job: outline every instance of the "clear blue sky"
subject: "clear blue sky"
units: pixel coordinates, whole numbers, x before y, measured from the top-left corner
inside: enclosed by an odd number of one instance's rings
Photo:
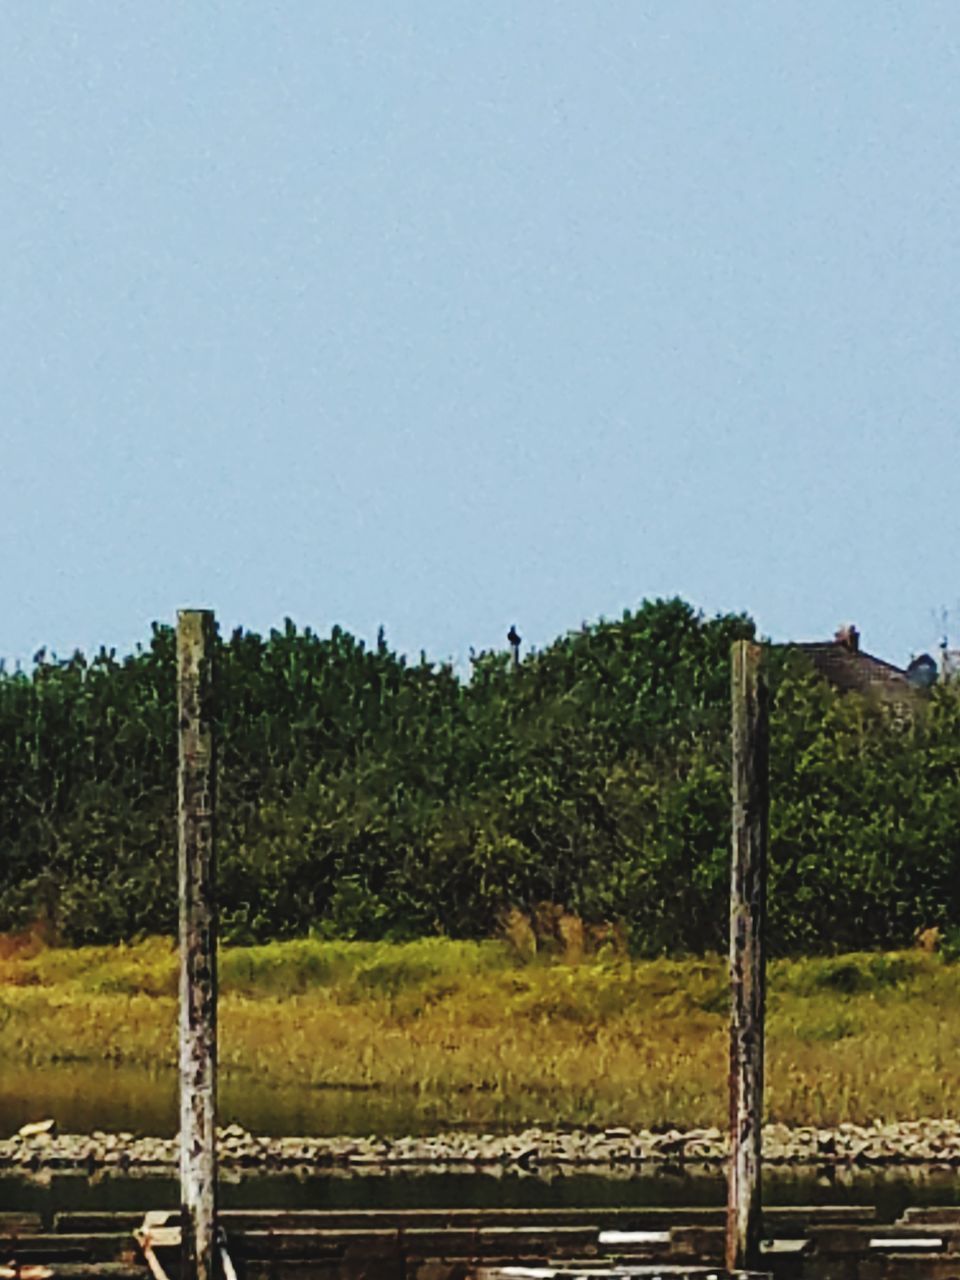
[[[214,606],[223,625],[266,629],[288,616],[325,632],[334,622],[370,639],[381,622],[397,648],[463,661],[470,647],[500,646],[512,622],[532,644],[652,596],[680,594],[708,612],[747,609],[774,639],[827,637],[842,620],[859,624],[865,647],[897,662],[938,641],[934,611],[947,605],[960,639],[960,377],[960,9],[955,0],[739,0],[617,0],[353,2],[9,0],[0,45],[2,283],[0,291],[0,654],[27,659],[43,643],[64,654],[104,642],[125,651],[183,604]]]

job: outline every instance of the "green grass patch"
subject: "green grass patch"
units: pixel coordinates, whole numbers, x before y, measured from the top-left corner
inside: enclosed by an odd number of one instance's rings
[[[225,1078],[261,1089],[336,1090],[393,1101],[396,1127],[442,1128],[449,1124],[600,1123],[689,1126],[725,1123],[728,1038],[727,964],[723,958],[636,961],[614,954],[573,963],[556,958],[525,963],[500,942],[459,942],[435,938],[401,944],[307,940],[222,950],[220,1055]],[[817,1124],[956,1113],[960,1106],[960,1079],[952,1068],[960,1052],[960,983],[940,956],[917,952],[776,961],[769,966],[767,1108],[771,1120]],[[14,954],[0,960],[0,1065],[67,1071],[75,1064],[124,1063],[150,1072],[175,1065],[177,953],[168,939],[148,939],[136,945]]]
[[[775,962],[771,969],[770,982],[773,987],[797,995],[811,997],[826,993],[845,995],[859,995],[908,986],[929,972],[929,963],[924,952],[897,952],[893,953],[853,953],[842,956]]]

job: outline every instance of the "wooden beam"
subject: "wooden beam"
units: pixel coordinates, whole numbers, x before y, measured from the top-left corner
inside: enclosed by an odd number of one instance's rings
[[[178,613],[177,640],[179,729],[178,815],[180,922],[180,1013],[179,1030],[182,1262],[181,1280],[216,1280],[219,1275],[216,1209],[216,1140],[217,948],[214,832],[216,765],[213,718],[215,623],[212,611],[184,609]]]
[[[763,1101],[765,978],[764,948],[769,797],[768,768],[768,694],[762,670],[760,645],[738,640],[732,647],[732,858],[730,913],[731,1034],[730,1039],[730,1144],[726,1238],[726,1266],[731,1271],[759,1266],[761,1230],[761,1150]]]

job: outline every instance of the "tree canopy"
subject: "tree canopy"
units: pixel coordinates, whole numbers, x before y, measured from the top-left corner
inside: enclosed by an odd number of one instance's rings
[[[337,627],[327,638],[288,623],[265,638],[242,629],[218,641],[219,871],[222,931],[236,942],[319,933],[350,937],[481,936],[494,931],[504,910],[556,902],[589,922],[618,923],[639,952],[717,950],[725,945],[729,864],[729,656],[731,641],[755,635],[745,614],[705,618],[682,600],[659,600],[561,637],[514,668],[508,651],[478,654],[466,680],[444,664],[406,662],[380,637],[372,649]],[[110,652],[59,660],[40,653],[30,672],[0,672],[0,930],[43,919],[67,942],[103,942],[176,929],[176,675],[174,630],[155,623],[149,643],[124,658]],[[798,656],[772,650],[768,664],[775,693],[771,732],[771,946],[783,952],[898,945],[924,925],[960,925],[960,698],[956,686],[936,687],[906,725],[859,695],[837,695]]]

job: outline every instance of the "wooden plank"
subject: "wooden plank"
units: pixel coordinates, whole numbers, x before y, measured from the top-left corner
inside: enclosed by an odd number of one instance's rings
[[[595,1256],[597,1252],[599,1232],[595,1226],[490,1226],[471,1233],[476,1243],[474,1257],[491,1256],[508,1257],[541,1256],[545,1258],[569,1256],[573,1253],[582,1254],[588,1251]],[[403,1237],[406,1242],[410,1237],[406,1232]]]
[[[860,1224],[815,1225],[809,1229],[817,1255],[860,1255],[863,1259],[884,1245],[870,1246],[873,1240],[890,1242],[889,1248],[891,1252],[901,1252],[894,1248],[894,1242],[905,1237],[904,1227]],[[911,1225],[908,1235],[915,1240],[924,1237],[930,1242],[930,1248],[934,1251],[960,1242],[960,1233],[950,1233],[949,1229]]]
[[[220,1258],[222,1270],[223,1280],[238,1280],[237,1274],[230,1254],[225,1244],[221,1240],[220,1249]]]
[[[73,1234],[110,1232],[124,1232],[131,1233],[143,1223],[144,1213],[140,1211],[63,1211],[53,1214],[53,1231]]]
[[[154,1242],[149,1234],[144,1231],[136,1231],[135,1236],[139,1244],[142,1254],[153,1280],[169,1280],[166,1272],[155,1251]],[[180,1244],[179,1238],[176,1244]]]
[[[722,1225],[726,1211],[722,1206],[656,1206],[626,1207],[600,1206],[596,1207],[516,1208],[324,1209],[290,1210],[219,1209],[219,1222],[230,1233],[246,1230],[274,1230],[318,1228],[410,1227],[444,1225],[481,1227],[491,1225],[593,1225],[599,1228],[651,1229],[700,1224]],[[780,1227],[803,1229],[809,1224],[871,1223],[877,1218],[874,1205],[766,1206],[763,1212],[763,1232],[768,1235]],[[63,1211],[53,1216],[54,1231],[74,1233],[134,1231],[145,1218],[142,1212],[106,1211]],[[930,1222],[949,1221],[953,1216],[960,1224],[960,1208],[917,1209],[919,1215],[931,1213]],[[919,1222],[928,1220],[907,1209],[902,1221]],[[178,1212],[171,1210],[163,1216],[179,1224]]]
[[[616,1209],[503,1209],[437,1208],[431,1209],[321,1210],[261,1212],[242,1210],[221,1212],[221,1222],[233,1238],[239,1232],[250,1230],[290,1231],[309,1229],[362,1229],[389,1228],[404,1230],[449,1228],[479,1230],[495,1227],[532,1228],[598,1227],[601,1222],[620,1220],[625,1215],[632,1221],[636,1211]]]
[[[734,1278],[731,1272],[714,1267],[678,1264],[633,1265],[625,1266],[592,1264],[585,1270],[573,1263],[555,1265],[551,1263],[543,1266],[533,1266],[502,1264],[491,1266],[482,1266],[471,1272],[471,1280],[561,1280],[574,1275],[592,1280],[653,1280],[657,1277],[667,1277],[671,1280],[772,1280],[772,1272],[737,1272]]]
[[[649,1229],[634,1230],[626,1229],[609,1229],[600,1231],[598,1241],[599,1245],[609,1248],[616,1246],[669,1246],[671,1239],[671,1232],[668,1228],[663,1230]]]
[[[902,1244],[905,1234],[902,1228],[872,1225],[871,1224],[814,1224],[805,1241],[780,1237],[761,1237],[760,1253],[764,1263],[770,1264],[780,1257],[786,1262],[786,1255],[806,1259],[804,1275],[828,1276],[833,1274],[832,1268],[845,1275],[844,1267],[855,1267],[860,1276],[886,1276],[889,1261],[891,1276],[903,1260],[915,1256],[918,1276],[924,1275],[921,1260],[953,1255],[960,1251],[960,1231],[952,1235],[942,1229],[911,1229],[909,1235],[917,1242],[909,1249]],[[671,1235],[671,1261],[707,1264],[719,1256],[721,1251],[721,1232],[714,1226],[676,1228]]]
[[[781,1257],[798,1257],[811,1253],[814,1247],[813,1240],[808,1237],[775,1237],[771,1238],[763,1237],[760,1243],[760,1253],[768,1262],[772,1256]]]
[[[32,1234],[22,1234],[5,1243],[20,1263],[30,1262],[77,1261],[123,1261],[135,1254],[135,1242],[129,1233],[72,1234],[51,1232],[43,1232]]]
[[[732,854],[729,937],[731,1000],[730,1065],[730,1116],[731,1150],[728,1175],[727,1225],[725,1247],[726,1266],[731,1272],[759,1265],[759,1242],[762,1234],[761,1157],[763,1090],[765,972],[764,944],[768,815],[768,712],[766,684],[761,669],[761,646],[740,640],[732,645]]]
[[[216,1057],[217,1007],[215,857],[215,806],[216,760],[213,722],[215,623],[212,611],[180,610],[177,623],[179,742],[178,799],[180,994],[179,1036],[182,1245],[181,1280],[217,1280],[216,1163]]]
[[[488,1207],[276,1210],[220,1209],[221,1222],[232,1231],[245,1228],[276,1229],[303,1227],[358,1226],[386,1222],[402,1225],[432,1225],[440,1221],[459,1226],[527,1223],[541,1225],[592,1225],[635,1224],[638,1228],[702,1222],[723,1224],[726,1210],[719,1206],[609,1206],[522,1208]],[[767,1206],[764,1210],[764,1223],[851,1222],[873,1222],[876,1217],[875,1205],[797,1205]],[[84,1220],[84,1215],[71,1215],[69,1221]]]
[[[144,1266],[131,1262],[65,1263],[57,1262],[54,1268],[52,1280],[150,1280]]]
[[[960,1206],[954,1205],[942,1205],[940,1206],[911,1206],[906,1209],[899,1220],[901,1223],[913,1225],[926,1224],[955,1224],[960,1230]]]
[[[872,1250],[880,1250],[892,1253],[906,1253],[942,1251],[945,1245],[945,1239],[942,1233],[938,1234],[912,1232],[909,1236],[900,1231],[899,1233],[873,1236],[868,1239],[867,1247]]]
[[[694,1225],[677,1227],[672,1230],[669,1251],[670,1259],[677,1262],[710,1264],[719,1263],[723,1257],[726,1235],[725,1225]],[[759,1254],[759,1237],[755,1245]],[[742,1270],[746,1268],[732,1268],[732,1270]]]
[[[959,1274],[956,1256],[923,1254],[918,1256],[907,1254],[890,1254],[882,1257],[873,1257],[869,1261],[859,1260],[855,1263],[857,1280],[874,1280],[879,1277],[883,1280],[956,1280]]]
[[[230,1234],[230,1249],[235,1259],[245,1260],[258,1259],[320,1259],[340,1256],[346,1248],[361,1246],[372,1250],[391,1251],[397,1249],[400,1233],[395,1229],[328,1230],[316,1229],[284,1232],[252,1231]]]
[[[493,1253],[499,1256],[524,1256],[533,1251],[545,1257],[554,1252],[595,1249],[599,1233],[594,1226],[511,1226],[467,1228],[445,1226],[419,1227],[373,1229],[326,1228],[277,1232],[248,1230],[229,1234],[231,1251],[238,1260],[307,1258],[328,1256],[346,1246],[364,1242],[401,1246],[411,1257],[479,1257]]]
[[[876,1206],[863,1204],[859,1205],[852,1205],[793,1206],[766,1206],[763,1210],[764,1231],[768,1233],[768,1224],[787,1224],[791,1225],[825,1223],[870,1223],[876,1220]]]
[[[0,1237],[4,1237],[24,1233],[40,1233],[43,1229],[43,1220],[41,1215],[29,1212],[9,1211],[2,1211],[0,1215]]]

